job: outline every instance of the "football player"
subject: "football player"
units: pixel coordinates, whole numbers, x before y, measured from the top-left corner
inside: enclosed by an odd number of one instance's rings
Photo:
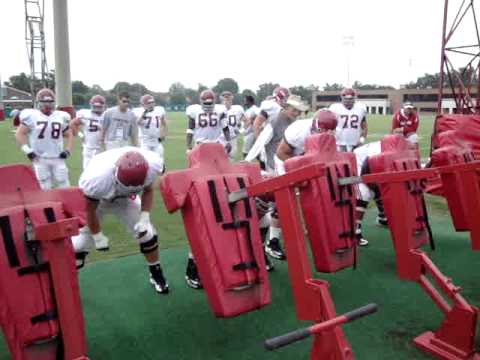
[[[100,152],[102,147],[101,140],[101,135],[103,118],[103,114],[105,110],[106,102],[105,98],[100,95],[95,95],[89,100],[90,109],[82,109],[77,112],[76,118],[71,121],[70,125],[74,136],[78,135],[82,139],[83,149],[82,155],[83,157],[83,169],[85,169],[92,158],[94,156]]]
[[[293,123],[286,129],[282,140],[277,149],[275,161],[275,167],[277,174],[281,175],[285,173],[284,161],[292,157],[304,154],[304,147],[306,139],[311,135],[317,133],[330,132],[334,134],[337,124],[337,120],[334,113],[326,109],[317,111],[312,119],[304,119],[298,120]]]
[[[36,99],[39,109],[24,109],[20,114],[20,125],[17,130],[15,135],[18,143],[24,153],[32,162],[35,173],[40,185],[43,190],[51,189],[56,182],[57,187],[66,187],[70,186],[68,169],[65,161],[70,155],[73,147],[73,136],[69,125],[71,118],[69,114],[63,111],[55,110],[55,95],[53,91],[45,88],[40,90],[36,95]]]
[[[104,112],[103,125],[101,138],[106,150],[127,146],[130,138],[132,146],[138,146],[138,132],[137,119],[133,111],[129,109],[130,101],[129,93],[123,92],[117,96],[117,106],[111,108]]]
[[[244,101],[244,106],[245,108],[243,128],[244,129],[243,136],[244,134],[243,150],[242,148],[243,157],[245,158],[253,145],[255,141],[255,137],[253,129],[253,123],[260,112],[259,106],[256,106],[254,97],[250,95],[246,95]]]
[[[160,157],[164,158],[164,149],[162,143],[167,133],[166,114],[165,109],[161,106],[156,106],[154,96],[147,94],[140,97],[140,103],[142,107],[134,110],[134,112],[137,116],[137,123],[139,127],[140,135],[140,142],[141,148],[158,153]]]
[[[271,127],[271,134],[270,139],[265,143],[266,165],[266,172],[273,176],[279,175],[275,173],[275,156],[279,145],[284,137],[284,133],[288,126],[294,122],[304,111],[308,110],[308,106],[304,104],[299,96],[295,95],[290,95],[284,105],[284,106],[277,116],[268,123],[269,127]],[[287,258],[280,244],[281,230],[277,212],[272,205],[273,210],[271,216],[271,220],[269,238],[265,243],[265,252],[272,257],[279,260],[283,260]]]
[[[154,196],[153,188],[155,181],[162,171],[164,166],[163,161],[156,153],[142,149],[128,146],[120,148],[109,150],[94,156],[80,177],[79,186],[86,198],[87,220],[87,226],[80,229],[80,235],[71,237],[76,255],[78,269],[83,266],[89,251],[94,247],[101,252],[109,249],[109,239],[102,233],[101,220],[105,214],[112,214],[118,217],[128,228],[138,241],[140,249],[148,264],[150,275],[150,282],[158,294],[165,294],[169,293],[169,287],[164,275],[159,261],[157,232],[150,221],[150,212],[153,206]]]
[[[188,119],[188,124],[186,141],[187,145],[187,151],[191,150],[196,145],[202,143],[207,143],[211,142],[218,143],[222,142],[222,132],[223,134],[223,139],[227,153],[230,153],[231,149],[229,128],[228,127],[226,110],[224,106],[219,104],[215,104],[216,96],[212,90],[207,89],[201,92],[200,97],[200,104],[191,105],[187,107],[186,112]]]
[[[254,128],[255,138],[258,138],[264,126],[265,122],[275,120],[278,115],[285,104],[290,94],[289,89],[279,86],[273,90],[273,96],[271,99],[267,99],[262,102],[260,106],[260,111],[254,122]]]
[[[393,115],[392,124],[392,134],[398,134],[403,135],[407,140],[416,146],[418,146],[418,138],[417,131],[419,124],[419,120],[418,115],[412,103],[411,102],[407,102],[403,104],[403,108],[399,110]]]
[[[356,101],[356,93],[354,89],[350,88],[344,88],[341,93],[341,102],[332,104],[328,109],[336,114],[338,124],[337,125],[336,134],[338,150],[341,151],[353,151],[358,146],[364,143],[366,139],[368,131],[366,115],[367,113],[366,107]]]
[[[244,108],[240,105],[233,105],[233,94],[229,91],[224,91],[221,96],[223,104],[226,110],[226,120],[229,128],[231,149],[229,156],[232,161],[234,161],[237,151],[237,139],[240,133],[241,125],[245,118],[244,115]],[[225,140],[221,135],[221,140],[224,144]]]

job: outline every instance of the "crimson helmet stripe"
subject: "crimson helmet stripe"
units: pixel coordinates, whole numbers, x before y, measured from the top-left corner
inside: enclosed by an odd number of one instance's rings
[[[336,116],[332,111],[328,110],[319,110],[315,115],[312,122],[312,129],[316,132],[320,131],[321,130],[325,131],[330,130],[335,130],[337,126],[337,120]]]
[[[149,103],[154,102],[155,100],[153,96],[149,94],[144,94],[140,99],[140,101],[141,105],[145,106]]]

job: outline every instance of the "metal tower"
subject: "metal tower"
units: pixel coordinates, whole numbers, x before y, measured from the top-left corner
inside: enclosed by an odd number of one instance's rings
[[[461,114],[480,114],[480,38],[476,13],[474,5],[474,0],[452,0],[454,1],[445,0],[444,5],[444,13],[442,39],[441,62],[437,111],[438,115],[442,113],[442,100],[448,98],[453,98],[456,104],[456,113]],[[445,88],[451,88],[452,94],[445,94]]]
[[[48,74],[45,46],[44,19],[44,0],[24,0],[25,10],[25,37],[30,66],[31,84],[31,90],[32,100],[34,101],[36,91],[41,87],[46,87],[47,83],[47,72]]]

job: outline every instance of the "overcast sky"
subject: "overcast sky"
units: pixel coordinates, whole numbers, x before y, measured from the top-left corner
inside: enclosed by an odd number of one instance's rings
[[[443,0],[294,0],[241,0],[237,1],[203,0],[69,0],[70,45],[72,79],[84,81],[88,85],[98,84],[108,90],[118,81],[141,82],[153,91],[166,91],[172,82],[179,81],[187,86],[196,88],[199,82],[212,87],[222,77],[234,77],[242,88],[256,89],[259,84],[266,82],[277,82],[285,86],[347,82],[347,53],[350,52],[350,78],[365,83],[390,84],[394,86],[405,83],[427,72],[438,72],[439,65]],[[0,0],[0,38],[1,42],[0,73],[4,82],[10,75],[29,71],[24,36],[24,9],[22,0]],[[45,0],[48,67],[54,69],[52,9],[52,0]],[[343,44],[345,36],[354,36],[354,46],[349,48]]]

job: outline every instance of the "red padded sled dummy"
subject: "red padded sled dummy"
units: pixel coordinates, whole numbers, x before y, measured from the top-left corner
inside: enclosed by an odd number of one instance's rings
[[[0,175],[2,182],[0,201],[0,321],[12,358],[16,360],[54,360],[58,359],[75,360],[87,359],[84,323],[73,248],[70,237],[78,232],[78,219],[73,217],[78,215],[84,219],[84,200],[79,190],[75,188],[42,192],[30,167],[22,165],[0,167]]]
[[[417,151],[409,149],[409,142],[402,137],[397,135],[387,135],[381,141],[381,154],[369,157],[367,161],[369,170],[371,174],[387,172],[401,172],[411,170],[416,170],[421,169]],[[411,224],[409,231],[414,235],[409,238],[412,241],[411,248],[418,248],[424,245],[431,240],[430,229],[428,223],[428,217],[423,196],[423,191],[424,187],[423,182],[413,180],[406,183],[409,192],[412,196],[405,200],[410,212],[415,215],[415,222]],[[391,203],[393,195],[391,186],[387,183],[382,183],[379,186],[387,217],[390,224],[394,222],[401,221],[392,211]],[[393,243],[395,247],[397,244],[396,234],[392,232]]]
[[[266,271],[262,244],[254,200],[247,199],[231,206],[228,202],[228,194],[262,180],[259,167],[253,164],[231,164],[221,144],[202,144],[194,148],[189,157],[190,169],[170,172],[162,178],[160,187],[167,210],[171,213],[181,208],[185,228],[211,308],[217,317],[231,317],[260,308],[270,303],[271,299],[268,278]]]
[[[324,272],[334,272],[354,265],[356,240],[355,241],[356,189],[353,185],[337,186],[338,178],[356,176],[357,170],[355,154],[345,152],[337,152],[335,137],[326,133],[311,136],[307,138],[305,145],[306,152],[304,156],[295,157],[285,162],[285,168],[287,172],[315,163],[325,165],[326,176],[312,179],[299,189],[302,210],[317,271]]]

